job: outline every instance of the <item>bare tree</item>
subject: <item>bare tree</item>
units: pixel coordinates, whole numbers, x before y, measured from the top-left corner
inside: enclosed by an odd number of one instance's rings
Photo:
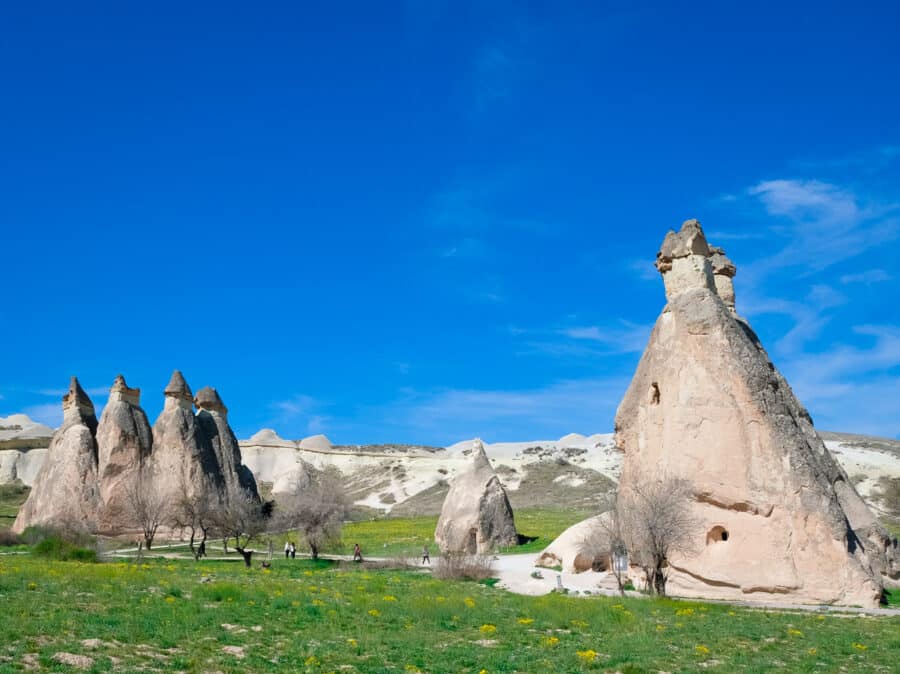
[[[192,488],[188,481],[182,477],[178,494],[171,508],[170,517],[173,528],[179,529],[182,533],[188,532],[190,549],[195,560],[199,560],[205,550],[206,540],[215,522],[215,514],[218,509],[216,500],[204,488]],[[199,536],[199,545],[195,545]]]
[[[665,596],[670,556],[676,554],[688,555],[693,552],[693,534],[697,524],[691,513],[692,490],[689,482],[683,479],[669,477],[636,484],[626,492],[620,493],[617,505],[618,526],[633,562],[640,566],[646,575],[650,593]]]
[[[623,579],[628,571],[619,565],[619,560],[628,558],[628,548],[625,529],[625,515],[617,493],[613,493],[607,497],[605,511],[598,520],[601,535],[595,537],[600,554],[608,560],[609,567],[615,577],[620,595],[624,596],[625,591]]]
[[[229,538],[233,538],[235,542],[234,547],[242,556],[247,567],[251,566],[253,550],[248,549],[250,544],[265,532],[268,522],[263,511],[263,504],[250,492],[239,491],[232,494],[220,504],[214,517],[214,521],[226,543]]]
[[[336,469],[329,467],[313,476],[308,480],[298,480],[291,494],[284,499],[281,518],[286,529],[296,529],[309,547],[313,559],[317,559],[322,548],[327,545],[339,543],[344,519],[349,508],[349,502],[340,472]]]
[[[161,524],[168,519],[168,505],[159,491],[153,488],[152,484],[138,476],[135,480],[126,486],[124,492],[124,503],[128,518],[140,527],[146,549],[150,550],[154,539]]]

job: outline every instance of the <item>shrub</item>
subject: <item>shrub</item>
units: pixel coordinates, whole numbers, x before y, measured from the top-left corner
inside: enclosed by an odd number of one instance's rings
[[[49,536],[33,547],[33,553],[37,556],[60,561],[96,562],[97,558],[96,551],[78,546],[57,536]]]
[[[481,555],[470,555],[454,553],[450,553],[441,556],[437,561],[432,572],[434,577],[441,579],[451,579],[479,581],[494,577],[492,557]]]
[[[12,546],[21,545],[23,542],[20,536],[14,533],[9,529],[0,529],[0,546]]]

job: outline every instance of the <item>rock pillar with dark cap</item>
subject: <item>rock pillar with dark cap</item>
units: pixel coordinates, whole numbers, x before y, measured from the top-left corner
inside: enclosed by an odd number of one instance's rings
[[[258,498],[256,482],[250,470],[243,465],[239,444],[227,420],[228,411],[217,391],[211,387],[204,387],[195,394],[194,402],[198,409],[197,418],[201,431],[203,451],[215,457],[218,464],[224,484],[224,494],[226,498],[242,492],[250,493],[253,498]]]
[[[193,410],[193,394],[180,370],[175,370],[164,390],[165,399],[163,410],[153,426],[153,449],[151,463],[155,484],[167,502],[174,503],[184,497],[191,499],[199,495],[212,496],[224,487],[224,481],[218,461],[202,434],[200,423]]]
[[[75,377],[71,377],[69,391],[62,398],[63,422],[52,437],[46,458],[36,478],[28,498],[20,510],[12,528],[14,532],[21,533],[26,527],[38,525],[62,527],[71,530],[93,530],[96,521],[99,498],[97,471],[98,450],[95,436],[98,424],[92,402]]]
[[[128,387],[123,376],[118,374],[110,390],[110,396],[101,416],[97,431],[100,491],[101,502],[98,529],[101,533],[116,534],[134,530],[137,525],[130,516],[130,509],[126,496],[127,489],[136,488],[140,481],[148,478],[144,470],[152,450],[152,433],[146,414],[140,406],[140,389]]]
[[[883,588],[880,573],[895,573],[894,562],[886,556],[885,547],[868,540],[872,528],[863,515],[868,512],[849,480],[816,433],[810,417],[767,355],[749,325],[734,314],[733,266],[721,250],[709,246],[698,221],[689,219],[678,232],[669,231],[657,256],[657,267],[663,277],[667,302],[655,325],[634,376],[616,414],[616,445],[625,452],[619,491],[626,495],[634,486],[671,477],[689,481],[693,495],[688,505],[697,523],[692,552],[675,555],[669,561],[668,592],[678,595],[729,599],[876,606]]]

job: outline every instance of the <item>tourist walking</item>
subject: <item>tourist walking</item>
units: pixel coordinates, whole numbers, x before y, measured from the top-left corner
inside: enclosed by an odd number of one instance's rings
[[[291,559],[295,559],[296,553],[296,547],[295,545],[292,541],[290,544],[290,555]]]
[[[429,550],[427,544],[424,544],[422,551],[422,565],[426,564],[430,565],[430,559]]]
[[[360,547],[358,543],[354,544],[353,561],[363,562]]]
[[[290,556],[290,553],[291,543],[288,541],[285,542],[284,551],[285,557],[287,560]]]

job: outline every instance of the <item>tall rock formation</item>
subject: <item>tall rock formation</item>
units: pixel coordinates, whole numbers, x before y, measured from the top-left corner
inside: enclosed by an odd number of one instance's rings
[[[216,390],[210,387],[206,387],[197,392],[194,402],[198,409],[197,420],[200,428],[203,445],[201,449],[206,455],[215,457],[225,491],[225,495],[246,492],[258,498],[256,482],[252,473],[242,462],[239,444],[227,420],[228,411]]]
[[[64,418],[62,424],[52,437],[47,456],[26,502],[20,510],[13,526],[13,531],[20,533],[30,525],[51,525],[81,528],[93,530],[96,522],[99,496],[97,477],[98,453],[96,434],[98,425],[93,404],[76,379],[72,376],[69,389],[62,399]]]
[[[475,439],[470,467],[454,479],[444,502],[435,533],[435,541],[443,552],[457,552],[471,554],[489,553],[498,547],[516,545],[518,541],[512,510],[505,491],[486,455],[482,441]]]
[[[180,370],[175,370],[164,390],[165,399],[164,408],[152,428],[153,448],[150,463],[154,481],[166,500],[173,504],[183,495],[192,498],[201,494],[211,494],[224,489],[224,479],[216,456],[210,444],[205,441],[198,419],[193,410],[193,395]]]
[[[136,488],[140,481],[146,479],[145,470],[152,448],[152,432],[145,412],[140,406],[140,389],[128,387],[123,376],[118,374],[110,390],[110,395],[97,428],[98,468],[100,503],[98,530],[103,533],[116,534],[128,529],[135,528],[129,517],[129,505],[125,490]]]
[[[692,554],[675,555],[669,562],[669,589],[673,594],[752,600],[780,600],[872,606],[878,603],[883,588],[879,572],[896,573],[890,542],[818,436],[809,415],[770,360],[750,326],[734,313],[733,265],[721,249],[710,248],[697,220],[688,220],[678,233],[668,232],[655,263],[663,278],[668,302],[657,321],[633,379],[616,413],[616,443],[625,453],[620,488],[624,494],[635,484],[664,477],[685,478],[692,484],[693,497],[690,506],[697,523]]]

